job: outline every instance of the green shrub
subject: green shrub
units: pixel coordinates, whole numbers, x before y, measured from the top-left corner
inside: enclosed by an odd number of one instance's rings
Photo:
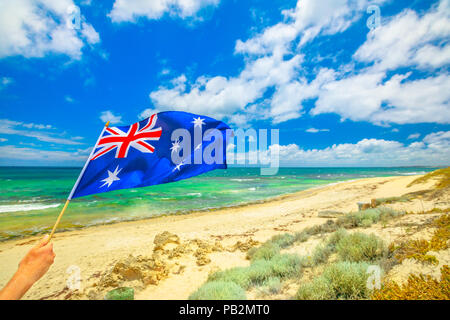
[[[189,296],[189,300],[245,300],[246,296],[245,292],[240,286],[233,282],[219,281],[212,281],[206,283],[193,293]]]
[[[383,256],[385,252],[385,247],[383,241],[379,238],[374,235],[368,235],[361,233],[354,233],[344,237],[337,243],[336,248],[338,254],[341,260],[353,262],[368,261],[374,261]]]
[[[316,266],[323,263],[327,262],[329,257],[333,252],[333,247],[323,244],[319,244],[314,250],[311,256],[310,260],[311,264],[310,266]]]
[[[399,216],[404,214],[404,213],[385,207],[381,207],[377,208],[373,208],[362,211],[347,214],[344,216],[338,218],[336,222],[336,226],[347,228],[365,227],[369,227],[371,224],[379,222],[381,220],[385,221],[391,218]]]
[[[367,286],[367,280],[369,276],[367,272],[369,264],[362,262],[349,262],[345,261],[332,264],[326,267],[322,275],[322,276],[330,285],[331,289],[337,299],[364,299],[368,297],[370,292]]]
[[[288,233],[284,233],[286,234],[277,235],[273,237],[268,241],[274,244],[274,245],[278,245],[279,248],[285,248],[290,246],[294,243],[296,239],[294,235]]]
[[[309,239],[310,235],[308,231],[306,229],[301,232],[297,232],[295,235],[295,239],[294,242],[305,242]]]
[[[302,261],[297,255],[284,254],[282,255],[278,254],[269,260],[261,259],[252,262],[249,267],[238,267],[222,271],[215,272],[208,277],[208,281],[216,281],[233,282],[245,289],[247,289],[254,285],[261,285],[272,277],[277,277],[281,279],[297,276],[301,271]]]
[[[271,277],[263,283],[264,287],[263,291],[269,294],[276,294],[280,292],[281,290],[282,285],[280,279],[277,277]]]
[[[225,270],[216,272],[212,274],[210,274],[207,281],[210,282],[214,281],[227,282],[232,282],[238,285],[242,288],[246,289],[250,287],[251,282],[248,271],[248,267],[236,267],[229,269]]]
[[[281,254],[283,255],[278,255],[272,258],[270,261],[272,271],[272,275],[281,278],[281,279],[294,277],[299,275],[301,273],[302,261],[300,257],[296,255],[292,254]]]
[[[107,292],[107,293],[105,297],[105,300],[134,300],[134,289],[130,287],[120,287]]]
[[[254,261],[262,259],[265,260],[269,260],[280,252],[280,247],[276,244],[269,241],[258,247],[251,248],[247,253],[247,257],[251,260]]]
[[[376,199],[376,206],[378,206],[384,204],[389,204],[397,202],[406,202],[410,201],[410,198],[406,196],[402,196],[400,197],[394,197],[380,198]]]
[[[337,230],[337,231],[330,235],[330,236],[327,240],[327,245],[328,245],[334,248],[341,239],[347,236],[348,236],[348,232],[343,228],[341,228]]]
[[[308,283],[302,284],[298,290],[296,295],[296,299],[301,300],[326,300],[335,299],[336,297],[330,282],[323,277],[319,277]]]
[[[250,266],[246,268],[246,273],[249,280],[249,282],[250,286],[255,285],[261,285],[271,277],[275,274],[273,274],[272,266],[271,262],[268,260],[258,260],[253,262]]]

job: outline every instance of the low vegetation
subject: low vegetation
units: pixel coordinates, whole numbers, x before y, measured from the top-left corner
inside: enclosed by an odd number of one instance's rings
[[[301,272],[302,264],[300,257],[288,254],[277,254],[267,259],[263,258],[252,261],[249,267],[238,267],[217,272],[210,275],[206,283],[190,296],[190,299],[196,300],[200,297],[207,299],[220,299],[215,292],[215,289],[220,287],[217,284],[211,287],[211,283],[219,283],[222,288],[226,289],[239,287],[244,292],[254,286],[267,286],[273,291],[277,286],[275,281],[279,281],[299,276]],[[224,284],[230,284],[228,287]]]
[[[390,204],[400,202],[407,202],[411,200],[413,198],[410,196],[405,195],[403,196],[397,197],[379,198],[375,200],[376,207],[377,206],[378,206],[386,204]]]
[[[336,247],[337,252],[340,259],[345,261],[356,262],[366,261],[369,262],[374,262],[378,260],[385,255],[386,251],[384,243],[381,239],[374,235],[368,235],[361,233],[355,233],[350,235],[346,236],[339,241]]]
[[[371,298],[377,300],[450,300],[450,268],[445,264],[441,269],[441,276],[440,280],[437,280],[428,275],[427,276],[421,275],[410,275],[407,282],[401,286],[392,281],[384,284],[381,289],[373,291]]]
[[[418,184],[427,182],[431,179],[436,179],[437,181],[434,188],[441,189],[449,187],[450,187],[450,167],[447,167],[447,168],[436,170],[422,176],[418,178],[411,182],[408,186],[409,187],[415,184]]]
[[[306,242],[311,236],[332,233],[340,229],[351,229],[361,227],[366,228],[377,222],[385,222],[390,219],[404,215],[405,213],[385,207],[376,207],[378,208],[373,208],[362,211],[349,213],[341,216],[336,221],[329,219],[326,223],[307,228],[300,232],[295,234],[293,238],[290,238],[292,243],[299,242]]]
[[[436,229],[430,241],[422,239],[418,240],[409,240],[398,243],[392,243],[389,248],[389,250],[393,255],[396,260],[400,263],[406,259],[415,259],[420,261],[434,264],[438,264],[438,261],[435,256],[427,254],[430,251],[437,251],[446,249],[449,247],[450,233],[450,214],[444,214],[434,220],[431,226],[435,227]]]
[[[246,298],[245,290],[244,290],[238,285],[233,282],[217,281],[208,282],[190,295],[189,299],[192,300],[245,300]]]
[[[367,280],[369,276],[367,271],[369,264],[365,262],[354,262],[343,261],[339,262],[333,263],[326,267],[322,275],[316,278],[310,283],[306,283],[301,285],[297,293],[296,298],[302,300],[344,299],[365,299],[369,297],[369,291],[367,288]]]
[[[410,299],[449,298],[449,271],[447,265],[442,271],[442,277],[440,281],[421,276],[410,276],[407,284],[402,286],[392,282],[385,283],[380,290],[370,291],[367,285],[369,265],[379,265],[383,274],[395,264],[409,258],[414,258],[424,262],[437,263],[436,257],[427,253],[448,248],[450,236],[450,214],[443,214],[431,223],[435,230],[431,240],[410,240],[392,245],[387,248],[385,243],[377,236],[358,232],[350,233],[346,230],[357,228],[367,228],[376,223],[381,222],[385,223],[393,218],[406,214],[383,206],[356,212],[336,215],[336,219],[327,221],[323,224],[307,228],[297,233],[276,235],[261,245],[250,249],[246,254],[251,264],[247,267],[238,267],[216,272],[209,275],[207,282],[191,295],[189,299],[245,299],[245,292],[256,287],[263,295],[272,295],[280,293],[283,282],[289,279],[301,279],[304,269],[319,271],[319,275],[308,281],[301,283],[295,298],[303,300],[308,299],[318,300],[331,299]],[[312,236],[331,234],[318,245],[309,256],[300,257],[292,254],[281,254],[282,250],[300,242],[307,242]],[[406,197],[377,199],[379,204],[406,201]]]

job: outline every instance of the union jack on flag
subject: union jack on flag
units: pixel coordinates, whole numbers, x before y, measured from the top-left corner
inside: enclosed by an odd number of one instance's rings
[[[226,169],[226,145],[227,131],[231,129],[224,123],[209,117],[178,111],[156,113],[146,119],[128,126],[104,127],[104,128],[68,198],[70,199],[92,194],[122,189],[148,186],[176,181],[192,177],[219,168]],[[197,133],[209,132],[211,128],[219,131],[223,149],[218,153],[221,161],[212,163],[198,163],[193,160],[195,152],[202,152],[211,144],[217,145],[217,137],[213,138],[209,137],[200,143],[194,137]],[[193,138],[180,141],[174,130],[183,129]],[[172,154],[182,154],[182,161],[178,163],[172,162]],[[180,143],[186,148],[190,150],[182,150]]]
[[[127,132],[122,131],[119,127],[114,128],[106,127],[104,134],[99,141],[96,146],[98,149],[92,156],[90,160],[94,160],[102,156],[111,151],[116,150],[115,158],[126,158],[129,150],[132,147],[144,153],[153,153],[155,150],[154,146],[149,143],[151,140],[156,141],[160,139],[162,132],[162,127],[154,128],[157,120],[157,115],[155,114],[147,119],[147,123],[141,128],[139,128],[139,123],[136,123],[130,126]]]

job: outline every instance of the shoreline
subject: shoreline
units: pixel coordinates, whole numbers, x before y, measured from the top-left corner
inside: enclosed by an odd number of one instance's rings
[[[258,200],[216,207],[212,207],[201,209],[181,211],[169,212],[157,215],[132,219],[134,218],[129,219],[115,220],[107,222],[88,224],[83,226],[64,229],[55,231],[55,235],[58,234],[80,230],[83,230],[95,227],[112,225],[131,222],[136,222],[154,219],[162,217],[173,216],[184,216],[193,214],[206,212],[213,213],[217,211],[238,208],[244,208],[250,206],[264,204],[269,202],[282,200],[290,196],[294,196],[300,193],[324,188],[345,183],[367,179],[378,178],[376,177],[369,178],[351,179],[334,182],[307,188],[302,190],[272,196]],[[0,239],[0,244],[5,242],[17,240],[25,240],[31,238],[38,238],[46,234],[51,230],[52,226],[49,226],[47,231],[40,231],[34,234],[13,236],[10,238],[4,239]],[[62,208],[63,204],[62,203],[57,205]],[[396,176],[388,176],[385,178],[392,177],[398,177]],[[412,176],[421,176],[419,174]]]
[[[55,263],[48,272],[26,295],[25,299],[38,299],[43,297],[64,298],[57,292],[62,292],[68,277],[67,269],[73,265],[80,266],[83,279],[88,283],[99,272],[104,272],[120,259],[125,259],[131,255],[151,256],[155,236],[165,231],[175,234],[183,241],[219,241],[225,248],[252,239],[261,243],[280,232],[296,232],[313,225],[323,223],[324,219],[317,216],[320,212],[330,210],[342,212],[358,211],[357,202],[370,202],[370,198],[392,197],[430,188],[433,183],[405,187],[419,176],[393,176],[386,177],[367,178],[340,182],[336,184],[311,188],[294,193],[282,195],[260,204],[247,204],[243,206],[177,215],[160,216],[148,219],[93,226],[88,228],[56,233],[53,242],[56,255]],[[170,274],[169,278],[156,285],[151,285],[143,289],[136,297],[141,299],[166,298],[184,298],[202,283],[213,270],[246,265],[245,253],[237,251],[210,254],[212,262],[202,266],[196,265],[195,261],[180,261],[187,268],[180,274]],[[40,237],[34,236],[26,238],[8,240],[0,243],[0,259],[2,263],[2,271],[0,275],[0,287],[4,285],[16,270],[18,262]],[[408,211],[421,211],[421,204],[417,202],[407,208]],[[424,203],[426,209],[434,204]]]

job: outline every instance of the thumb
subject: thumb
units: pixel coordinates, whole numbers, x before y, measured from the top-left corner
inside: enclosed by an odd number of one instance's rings
[[[49,236],[47,233],[40,241],[37,246],[38,248],[41,247],[45,246],[49,241]]]

